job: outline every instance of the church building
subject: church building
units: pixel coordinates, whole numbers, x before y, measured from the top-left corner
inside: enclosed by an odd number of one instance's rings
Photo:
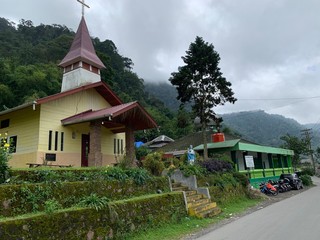
[[[101,80],[100,70],[105,67],[95,52],[83,15],[70,50],[59,65],[63,68],[63,76],[61,92],[53,95],[0,112],[0,135],[7,136],[11,146],[11,157],[8,164],[13,167],[26,167],[31,163],[37,164],[83,166],[99,166],[112,165],[125,156],[132,161],[134,160],[134,131],[154,128],[158,125],[142,106],[137,102],[123,103],[119,97]]]

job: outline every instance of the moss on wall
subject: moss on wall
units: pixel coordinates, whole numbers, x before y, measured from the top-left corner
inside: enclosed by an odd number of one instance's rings
[[[12,185],[0,185],[0,203],[2,207],[0,209],[0,215],[5,216],[11,216],[44,210],[44,202],[50,199],[55,199],[65,208],[70,207],[78,203],[81,198],[94,193],[101,197],[103,196],[108,198],[111,200],[128,199],[133,197],[156,193],[159,189],[163,192],[169,192],[169,187],[168,180],[165,176],[160,178],[155,178],[149,179],[144,185],[137,184],[131,180],[119,181],[99,181],[67,182],[47,183]]]
[[[156,226],[165,222],[177,222],[188,214],[185,209],[183,195],[181,192],[170,193],[154,195],[150,195],[146,197],[133,198],[129,200],[124,200],[111,203],[105,208],[98,211],[91,209],[72,209],[64,210],[50,214],[41,214],[23,218],[8,220],[0,220],[0,239],[23,239],[27,240],[46,239],[89,239],[124,239],[126,234],[152,226]]]

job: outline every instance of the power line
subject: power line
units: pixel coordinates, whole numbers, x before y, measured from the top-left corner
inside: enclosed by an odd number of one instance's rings
[[[320,96],[314,96],[310,97],[299,97],[283,98],[241,98],[239,99],[238,97],[237,101],[254,101],[252,100],[257,101],[273,101],[290,100],[302,100],[313,99],[320,98]]]

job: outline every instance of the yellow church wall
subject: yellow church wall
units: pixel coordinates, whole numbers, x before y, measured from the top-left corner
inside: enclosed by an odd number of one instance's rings
[[[38,144],[39,128],[39,111],[32,109],[32,105],[18,111],[16,111],[0,116],[0,121],[7,119],[9,119],[9,127],[4,128],[0,130],[1,135],[4,136],[6,133],[9,138],[13,136],[17,136],[16,152],[12,153],[9,161],[9,165],[13,167],[26,167],[26,163],[30,161],[33,162],[35,158]]]
[[[111,107],[104,98],[93,89],[91,89],[81,92],[42,104],[41,106],[39,142],[39,155],[37,159],[37,163],[42,163],[45,153],[52,153],[56,154],[56,161],[51,164],[64,164],[76,166],[81,166],[81,158],[82,134],[89,134],[90,130],[89,123],[84,123],[65,126],[61,126],[61,120],[74,115],[91,109],[94,110],[98,110],[102,108]],[[118,139],[121,138],[125,143],[124,134],[114,134],[110,131],[102,126],[102,146],[101,146],[104,162],[112,164],[115,158],[113,153],[114,145],[114,138]],[[52,146],[51,150],[48,149],[49,139],[49,131],[52,131]],[[63,151],[61,151],[61,135],[62,131],[64,136],[63,143]],[[55,143],[56,131],[58,135],[57,150],[55,150]]]
[[[48,162],[49,164],[81,166],[81,158],[82,134],[89,134],[90,130],[89,123],[84,123],[67,126],[61,126],[61,120],[63,119],[90,109],[95,110],[111,106],[93,88],[85,91],[68,96],[39,105],[33,110],[32,106],[0,116],[0,120],[10,119],[9,127],[0,129],[1,135],[7,133],[8,137],[13,136],[17,136],[17,142],[16,153],[12,153],[9,163],[11,167],[27,167],[27,163],[36,163],[43,164],[44,162],[46,153],[54,153],[56,156],[56,161]],[[103,155],[103,165],[112,165],[125,154],[125,133],[114,134],[108,129],[102,126],[101,150]],[[114,139],[116,139],[116,144],[121,143],[122,139],[122,151],[114,153]],[[52,131],[52,135],[51,150],[48,149],[49,141],[49,131]],[[55,151],[55,143],[56,131],[58,134],[57,148]],[[63,133],[63,148],[61,151],[61,133]]]
[[[48,151],[48,144],[49,130],[53,131],[53,135],[57,131],[60,137],[62,131],[65,133],[65,140],[64,145],[74,146],[70,149],[66,147],[64,151],[73,151],[74,147],[75,141],[71,137],[73,129],[69,126],[65,127],[61,125],[61,120],[71,116],[91,109],[96,110],[103,108],[110,107],[110,105],[106,102],[104,98],[93,89],[91,89],[81,92],[52,101],[45,103],[41,105],[41,115],[40,134],[40,138],[39,151]],[[80,142],[81,140],[81,134],[89,134],[89,128],[83,130],[82,125],[78,132],[80,135]],[[60,138],[58,142],[60,143]],[[79,147],[77,150],[79,151]]]

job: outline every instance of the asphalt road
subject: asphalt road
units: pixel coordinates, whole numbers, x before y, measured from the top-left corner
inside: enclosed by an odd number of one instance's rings
[[[317,186],[294,196],[271,205],[240,218],[211,232],[198,238],[200,240],[320,240],[320,178],[313,178],[314,182]]]

